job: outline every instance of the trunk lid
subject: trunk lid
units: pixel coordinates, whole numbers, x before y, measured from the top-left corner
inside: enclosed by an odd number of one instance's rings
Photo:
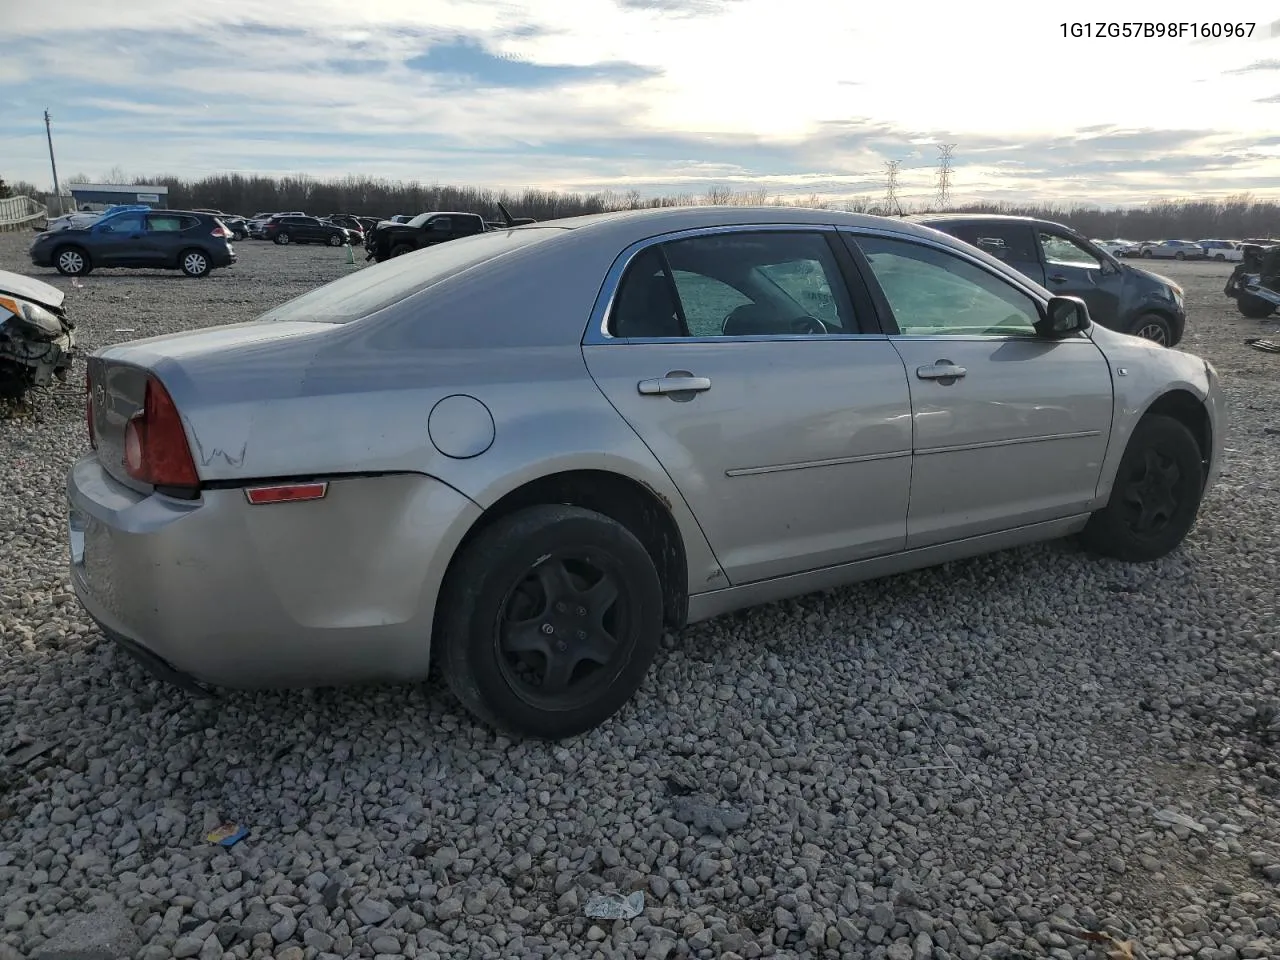
[[[190,384],[189,371],[205,362],[239,369],[272,348],[335,330],[335,325],[318,322],[248,322],[147,338],[101,348],[85,360],[89,387],[90,418],[100,462],[112,477],[131,489],[145,493],[151,487],[132,478],[124,467],[124,440],[127,422],[143,408],[147,379],[154,374],[172,395],[186,426],[188,443],[194,452],[197,447],[186,409],[202,400]]]

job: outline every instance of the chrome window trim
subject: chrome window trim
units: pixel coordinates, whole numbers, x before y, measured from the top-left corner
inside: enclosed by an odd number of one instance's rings
[[[973,256],[967,251],[927,236],[919,236],[876,227],[857,227],[837,226],[837,233],[846,234],[856,242],[858,236],[870,236],[902,241],[932,248],[957,257],[979,269],[995,279],[1004,282],[1030,297],[1042,310],[1047,307],[1048,299],[1025,275],[1011,269],[1011,276],[995,270],[988,264]],[[988,342],[1028,341],[1045,342],[1043,338],[1037,335],[1018,334],[1003,336],[990,336],[963,334],[937,334],[913,335],[900,333],[888,335],[889,340],[921,341]],[[1079,332],[1071,337],[1056,341],[1057,343],[1092,342],[1085,332]]]
[[[834,235],[838,227],[831,224],[799,223],[739,223],[686,229],[651,236],[632,243],[620,253],[607,273],[592,310],[583,342],[584,347],[612,343],[637,344],[695,344],[812,341],[887,340],[886,334],[809,334],[720,336],[710,337],[651,337],[617,338],[608,332],[608,322],[622,277],[635,258],[652,246],[691,238],[729,233],[798,232]]]

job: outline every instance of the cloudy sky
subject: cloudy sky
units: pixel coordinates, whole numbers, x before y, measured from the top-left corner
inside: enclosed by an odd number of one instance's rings
[[[1028,3],[927,0],[562,0],[228,0],[192,5],[163,0],[63,0],[56,4],[0,0],[6,55],[0,62],[0,177],[51,184],[41,112],[51,111],[60,174],[170,173],[189,178],[222,171],[373,176],[513,188],[701,193],[713,185],[828,198],[884,194],[884,162],[901,161],[900,193],[909,203],[932,199],[939,143],[955,143],[953,199],[1129,202],[1245,191],[1280,197],[1280,0]],[[1062,21],[1114,21],[1122,8],[1127,22],[1204,23],[1212,16],[1255,25],[1251,39],[1064,38]]]

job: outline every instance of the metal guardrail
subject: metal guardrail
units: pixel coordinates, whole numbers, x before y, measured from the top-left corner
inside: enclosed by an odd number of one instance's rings
[[[30,197],[24,196],[0,199],[0,231],[9,231],[27,228],[34,223],[48,218],[48,211],[46,206]]]

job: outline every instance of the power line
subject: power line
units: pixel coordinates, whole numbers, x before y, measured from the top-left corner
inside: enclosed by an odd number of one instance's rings
[[[951,164],[953,159],[952,152],[958,144],[938,144],[940,155],[939,160],[936,201],[940,209],[946,209],[950,203],[951,176],[952,172]]]

